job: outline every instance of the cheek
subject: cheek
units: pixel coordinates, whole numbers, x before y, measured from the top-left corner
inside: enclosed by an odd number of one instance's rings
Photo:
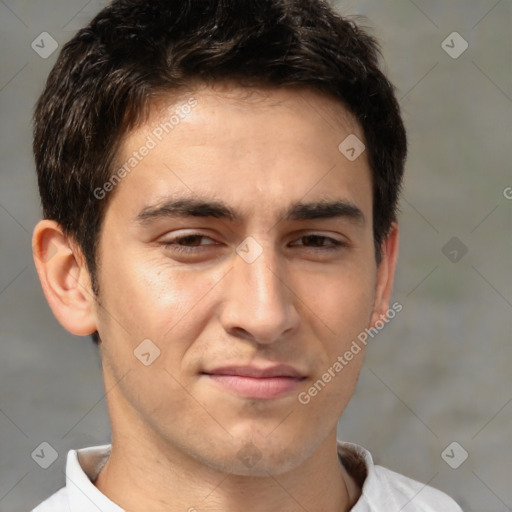
[[[351,264],[353,265],[341,265],[320,277],[301,279],[300,294],[311,313],[317,318],[316,323],[320,322],[330,335],[326,338],[332,341],[333,346],[338,348],[352,338],[369,325],[375,296],[375,281],[376,271],[369,265]]]
[[[100,286],[102,290],[102,321],[100,326],[105,338],[116,352],[116,363],[122,361],[117,356],[124,352],[127,358],[126,362],[133,364],[133,350],[145,339],[150,339],[174,365],[179,364],[182,355],[204,327],[203,316],[199,314],[201,301],[215,285],[222,275],[186,270],[160,256],[159,258],[122,258],[103,262]]]

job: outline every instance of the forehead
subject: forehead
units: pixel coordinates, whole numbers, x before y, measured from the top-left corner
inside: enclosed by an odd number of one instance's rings
[[[258,117],[268,123],[277,116],[284,117],[283,121],[292,116],[298,116],[304,119],[304,124],[311,124],[311,117],[315,116],[317,123],[323,124],[324,130],[334,133],[347,131],[357,134],[362,140],[364,136],[360,125],[341,100],[313,89],[309,86],[259,87],[243,87],[228,80],[211,84],[196,82],[184,91],[174,95],[158,95],[151,104],[149,120],[145,123],[154,126],[169,119],[172,114],[185,108],[192,98],[196,99],[200,108],[194,108],[190,115],[181,116],[180,122],[186,120],[187,125],[199,124],[207,118],[211,123],[217,112],[221,112],[223,116],[222,122],[226,124],[251,117],[253,121]],[[231,115],[229,119],[224,116]]]
[[[169,197],[218,197],[240,211],[252,204],[259,204],[269,210],[279,203],[275,210],[283,212],[283,203],[291,204],[292,200],[327,198],[337,189],[348,203],[364,203],[359,207],[371,206],[371,177],[365,153],[351,163],[337,148],[347,136],[352,135],[363,141],[364,137],[361,127],[341,102],[305,88],[250,89],[224,85],[200,87],[174,97],[161,97],[155,102],[147,120],[127,135],[118,154],[117,169],[125,168],[124,177],[116,187],[114,199],[126,199],[125,204],[133,213]]]

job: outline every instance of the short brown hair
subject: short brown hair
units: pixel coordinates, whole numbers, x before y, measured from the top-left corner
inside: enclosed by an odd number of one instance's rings
[[[373,223],[376,257],[379,262],[381,244],[396,216],[397,202],[407,150],[406,135],[393,87],[379,67],[379,49],[377,41],[351,20],[341,17],[323,0],[302,0],[115,0],[74,36],[62,49],[35,108],[33,146],[44,217],[55,220],[83,251],[94,289],[98,294],[96,250],[108,197],[99,201],[92,192],[108,181],[114,172],[113,164],[123,137],[143,119],[156,95],[182,90],[195,81],[219,81],[228,79],[244,86],[278,87],[300,85],[337,98],[356,118],[363,129],[373,181]]]

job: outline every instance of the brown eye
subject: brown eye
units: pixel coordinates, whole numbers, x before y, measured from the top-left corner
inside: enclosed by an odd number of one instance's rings
[[[347,246],[346,242],[342,242],[329,237],[317,234],[311,234],[309,235],[305,235],[299,238],[299,240],[308,240],[311,245],[303,244],[303,246],[315,249],[328,250],[336,250],[343,247]],[[325,240],[330,243],[328,245],[324,245]]]
[[[196,233],[186,235],[177,237],[173,239],[167,241],[163,243],[164,246],[175,252],[182,253],[196,253],[203,250],[204,246],[211,246],[217,244],[207,244],[195,243],[203,239],[207,239],[212,240],[212,239],[202,234]]]

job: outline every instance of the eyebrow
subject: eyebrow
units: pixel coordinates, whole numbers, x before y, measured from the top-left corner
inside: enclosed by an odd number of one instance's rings
[[[145,225],[155,222],[163,218],[183,218],[190,217],[213,218],[228,220],[234,222],[241,220],[243,215],[224,203],[217,200],[209,200],[197,198],[168,199],[157,205],[147,206],[141,210],[135,219],[137,223]],[[314,202],[303,202],[299,201],[292,204],[280,213],[279,219],[287,221],[293,221],[323,219],[344,218],[349,220],[355,224],[365,225],[365,217],[361,209],[354,204],[342,199],[336,200],[322,200]]]

